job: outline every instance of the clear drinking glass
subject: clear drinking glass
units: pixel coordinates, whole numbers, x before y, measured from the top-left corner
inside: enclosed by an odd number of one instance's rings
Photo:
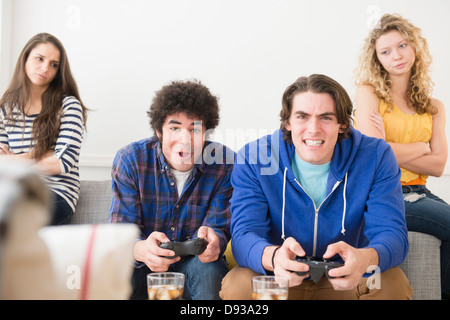
[[[288,279],[280,277],[272,276],[257,276],[252,278],[252,295],[254,300],[287,300],[288,296]]]
[[[184,287],[185,277],[183,273],[169,272],[161,272],[157,273],[151,273],[147,275],[147,279],[148,291],[149,300],[181,300],[182,298]]]

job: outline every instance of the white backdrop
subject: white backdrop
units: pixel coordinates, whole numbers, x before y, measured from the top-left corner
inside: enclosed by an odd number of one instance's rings
[[[81,162],[82,179],[107,179],[113,158],[117,150],[131,142],[152,135],[146,113],[156,90],[172,80],[197,78],[220,97],[221,123],[214,138],[236,150],[245,143],[278,128],[281,96],[285,88],[299,76],[323,72],[339,81],[354,96],[353,74],[360,48],[373,23],[384,13],[400,13],[421,28],[429,43],[434,60],[432,77],[436,84],[433,96],[442,100],[448,109],[450,102],[449,78],[450,68],[450,1],[446,0],[321,0],[315,1],[299,0],[105,0],[1,0],[0,87],[2,93],[6,87],[19,54],[28,39],[39,32],[49,32],[58,37],[65,46],[84,102],[91,110],[88,121],[88,133],[82,149]],[[449,201],[450,196],[443,186],[450,183],[450,167],[447,165],[446,174],[442,179],[430,179],[430,188]]]

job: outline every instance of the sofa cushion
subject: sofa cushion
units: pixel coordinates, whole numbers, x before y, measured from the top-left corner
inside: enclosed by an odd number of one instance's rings
[[[406,274],[414,291],[413,299],[416,300],[441,299],[440,266],[440,249],[441,241],[435,237],[427,234],[409,231],[408,233],[409,241],[409,252],[407,257],[403,264],[399,266]]]
[[[99,181],[85,181],[81,180],[81,187],[79,199],[76,210],[71,220],[71,224],[97,224],[108,223],[110,209],[112,196],[111,185],[111,180]]]

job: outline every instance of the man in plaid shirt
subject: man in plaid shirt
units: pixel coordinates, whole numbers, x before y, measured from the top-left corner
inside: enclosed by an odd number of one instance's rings
[[[146,274],[153,272],[173,271],[185,273],[186,278],[183,298],[201,300],[218,299],[222,279],[228,270],[226,262],[223,255],[230,237],[230,200],[232,193],[230,178],[235,157],[235,153],[224,145],[206,140],[207,132],[215,128],[219,122],[219,112],[218,99],[199,81],[180,81],[170,83],[157,92],[148,113],[150,124],[156,136],[133,143],[118,151],[112,167],[112,186],[113,196],[110,215],[110,223],[136,223],[141,231],[141,237],[135,244],[133,252],[136,262],[136,267],[133,274],[133,292],[130,299],[147,299]],[[160,248],[160,244],[171,241],[184,241],[197,237],[206,239],[208,243],[206,250],[199,256],[179,257],[170,259],[165,257],[174,255],[173,251]]]

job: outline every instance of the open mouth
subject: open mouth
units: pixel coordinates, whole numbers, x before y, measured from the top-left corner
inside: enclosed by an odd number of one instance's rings
[[[322,145],[325,141],[321,140],[314,140],[308,139],[303,141],[305,142],[304,143],[308,146],[314,147],[318,147]]]
[[[190,159],[191,155],[191,153],[189,152],[183,151],[179,151],[178,154],[180,158],[185,159]]]

